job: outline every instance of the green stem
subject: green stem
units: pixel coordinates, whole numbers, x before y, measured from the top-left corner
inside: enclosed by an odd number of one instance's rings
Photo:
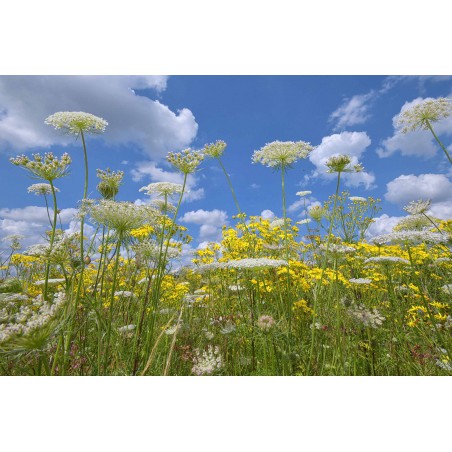
[[[429,121],[427,119],[426,122],[427,126],[440,146],[444,152],[450,163],[452,164],[452,159],[447,150],[435,133]]]
[[[44,288],[44,292],[43,296],[44,300],[47,300],[48,285],[48,281],[50,272],[50,254],[52,250],[54,242],[56,226],[57,218],[57,203],[55,190],[52,180],[49,181],[51,187],[53,199],[53,203],[54,215],[52,226],[52,231],[50,240],[49,253],[49,259],[47,260],[46,267],[45,283]]]

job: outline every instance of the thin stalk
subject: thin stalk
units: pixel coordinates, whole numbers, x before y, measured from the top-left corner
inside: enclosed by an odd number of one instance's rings
[[[447,150],[435,133],[429,121],[427,119],[426,122],[427,126],[440,146],[441,147],[450,163],[452,164],[452,159]]]

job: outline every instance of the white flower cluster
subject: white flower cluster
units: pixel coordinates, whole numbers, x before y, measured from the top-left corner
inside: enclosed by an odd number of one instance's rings
[[[60,309],[66,301],[65,293],[59,291],[54,297],[53,303],[44,302],[41,295],[37,297],[29,304],[24,303],[18,306],[16,300],[7,302],[0,311],[0,346],[15,338],[30,336],[39,330],[47,326],[55,317]]]
[[[265,258],[246,258],[244,259],[234,260],[227,262],[217,262],[209,264],[205,264],[197,268],[197,271],[201,272],[218,269],[249,269],[268,268],[272,267],[274,268],[282,266],[287,266],[288,262],[284,260]]]
[[[350,200],[353,202],[366,202],[367,200],[367,198],[363,197],[356,196],[353,196],[349,197],[349,201]]]
[[[406,206],[404,208],[405,211],[412,215],[419,215],[425,213],[429,208],[431,204],[430,200],[423,201],[425,200],[419,200],[417,201],[412,201]]]
[[[155,183],[152,183],[139,189],[140,192],[144,192],[148,195],[156,194],[162,196],[171,196],[175,194],[179,194],[182,193],[182,185],[180,184],[168,182],[159,182]]]
[[[48,279],[47,284],[48,282],[48,286],[56,286],[62,284],[66,281],[64,278],[56,278],[54,279]],[[45,280],[37,280],[39,281],[34,281],[33,284],[38,287],[41,287],[45,285]]]
[[[33,184],[27,188],[28,193],[33,193],[38,196],[41,195],[51,195],[52,193],[52,188],[50,184],[44,183],[36,183],[38,184]],[[55,192],[59,192],[60,190],[56,187],[54,185],[54,188]]]
[[[348,280],[350,281],[349,282],[353,284],[359,284],[357,285],[366,284],[370,284],[372,281],[372,279],[366,278],[352,278]]]
[[[362,305],[358,305],[349,308],[347,312],[353,317],[364,325],[372,328],[376,328],[382,324],[385,319],[378,311],[377,309],[369,310]]]
[[[257,323],[258,328],[265,332],[270,331],[275,324],[275,321],[272,316],[267,315],[263,315],[258,318]]]
[[[89,113],[81,112],[58,112],[46,118],[45,124],[53,126],[57,130],[62,130],[69,134],[77,135],[82,131],[86,133],[100,134],[104,132],[108,123],[108,122],[101,118]]]
[[[287,167],[290,166],[302,158],[306,158],[313,149],[313,147],[308,143],[302,141],[294,142],[291,141],[287,142],[276,141],[267,144],[259,150],[254,152],[252,158],[252,163],[260,163],[268,167],[275,168]]]
[[[198,376],[207,375],[211,375],[223,367],[223,360],[218,346],[212,347],[214,346],[209,345],[207,351],[202,350],[202,352],[198,349],[194,350],[192,373]]]
[[[436,233],[427,231],[398,231],[387,234],[384,234],[373,238],[372,242],[379,246],[389,243],[406,243],[417,244],[426,243],[437,244],[447,242],[447,236],[440,233]]]
[[[396,225],[395,229],[399,231],[423,231],[431,226],[430,221],[424,215],[418,214],[413,214],[401,219]]]
[[[305,191],[300,191],[296,193],[296,195],[302,197],[307,196],[313,193],[312,192],[312,191],[307,190]]]
[[[330,243],[329,245],[325,244],[320,244],[320,249],[327,251],[327,250],[331,252],[336,254],[351,253],[356,251],[356,249],[352,247],[344,245],[338,244],[334,244]]]
[[[452,284],[446,284],[442,286],[441,289],[443,292],[449,295],[452,295]]]
[[[128,291],[115,291],[114,295],[115,297],[128,298],[134,298],[134,294],[132,292]]]

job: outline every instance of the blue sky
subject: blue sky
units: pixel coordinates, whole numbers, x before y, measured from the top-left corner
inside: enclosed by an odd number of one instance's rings
[[[83,191],[83,159],[80,140],[63,135],[43,123],[47,116],[58,111],[86,111],[109,121],[105,135],[87,140],[90,168],[89,192],[96,197],[96,168],[125,171],[124,184],[117,199],[140,202],[147,198],[137,190],[151,182],[168,181],[179,182],[180,178],[165,161],[165,153],[191,147],[198,150],[206,143],[221,139],[228,144],[223,160],[233,182],[242,210],[252,215],[282,215],[280,175],[265,167],[251,163],[252,152],[272,141],[307,141],[317,148],[308,159],[299,162],[287,173],[287,193],[290,216],[297,220],[303,217],[303,209],[296,204],[298,190],[311,190],[313,195],[307,201],[312,205],[325,200],[335,189],[335,180],[325,174],[324,159],[332,154],[349,153],[364,165],[366,171],[353,178],[345,177],[343,188],[355,196],[374,196],[382,199],[382,210],[371,232],[375,234],[389,231],[404,213],[402,208],[410,199],[429,198],[433,201],[431,214],[443,218],[452,218],[452,182],[450,165],[428,131],[402,135],[392,123],[402,108],[426,98],[452,95],[452,77],[414,76],[65,76],[1,76],[0,81],[0,237],[15,233],[29,235],[26,245],[39,240],[47,222],[42,199],[27,193],[27,187],[34,183],[25,172],[9,163],[9,157],[24,153],[52,151],[58,155],[67,152],[73,157],[70,176],[55,182],[59,190],[59,202],[66,228],[75,229],[72,216]],[[189,182],[190,192],[181,209],[181,219],[194,237],[193,248],[206,241],[219,239],[221,222],[230,222],[236,211],[225,179],[214,160],[205,160],[200,170]],[[452,121],[448,119],[434,125],[446,146],[452,146]]]

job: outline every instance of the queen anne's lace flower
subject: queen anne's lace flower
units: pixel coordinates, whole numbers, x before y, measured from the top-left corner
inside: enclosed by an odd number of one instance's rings
[[[312,191],[307,190],[305,191],[300,191],[296,193],[296,195],[302,197],[307,196],[313,193],[312,192]]]
[[[148,195],[156,194],[160,196],[171,196],[175,194],[179,194],[182,193],[182,185],[180,184],[168,182],[159,182],[155,183],[152,183],[139,189],[140,192],[144,192]]]
[[[327,173],[340,173],[345,172],[349,173],[356,172],[360,172],[364,169],[360,163],[352,165],[352,158],[348,155],[343,154],[339,155],[333,156],[328,159],[325,164],[328,168]]]
[[[209,345],[207,351],[200,351],[199,349],[195,349],[194,352],[192,373],[198,376],[207,375],[211,375],[222,368],[224,363],[218,346],[212,347],[214,346]]]
[[[189,174],[194,173],[203,160],[205,155],[198,151],[194,151],[190,149],[187,149],[183,151],[178,153],[168,152],[167,158],[168,162],[172,164],[176,168],[180,171],[185,174]]]
[[[373,238],[372,241],[377,245],[382,245],[388,243],[410,243],[412,244],[429,243],[435,244],[447,242],[447,236],[440,233],[436,233],[427,231],[399,231],[386,234],[384,234]]]
[[[57,178],[63,177],[68,174],[68,168],[71,162],[70,156],[65,152],[59,160],[53,153],[49,152],[43,155],[39,154],[33,154],[33,161],[28,156],[22,155],[10,159],[11,163],[17,166],[21,166],[29,172],[33,178],[46,180],[50,182]]]
[[[28,193],[33,193],[38,196],[41,195],[51,195],[52,193],[52,188],[50,184],[44,183],[36,183],[38,184],[33,184],[27,188]],[[60,190],[56,187],[54,185],[53,189],[54,187],[55,192],[59,192]]]
[[[85,133],[99,134],[104,132],[108,123],[108,122],[101,118],[85,112],[58,112],[46,118],[45,124],[53,126],[58,130],[62,130],[67,133],[77,135],[82,131]]]
[[[365,260],[364,263],[367,264],[372,263],[393,264],[398,263],[409,264],[410,262],[406,259],[395,256],[379,256],[375,257],[371,257]]]
[[[309,143],[301,141],[295,142],[290,141],[288,142],[275,141],[267,144],[259,150],[254,152],[252,158],[252,163],[260,163],[268,167],[275,168],[289,167],[300,159],[302,158],[306,158],[313,149],[313,148]]]
[[[441,119],[446,118],[452,115],[452,103],[450,99],[446,98],[441,98],[433,99],[429,98],[403,111],[399,116],[396,123],[398,128],[404,133],[417,130],[429,130],[428,122],[435,122]]]
[[[348,198],[353,202],[365,202],[368,200],[364,197],[354,196],[352,196]]]
[[[108,169],[106,171],[99,169],[97,171],[97,177],[102,181],[97,185],[97,189],[104,199],[114,199],[118,192],[124,176],[124,171],[119,171],[115,172]]]
[[[348,309],[348,313],[354,318],[366,326],[373,328],[376,328],[382,324],[385,319],[378,311],[377,309],[369,310],[361,305],[357,305],[359,306],[354,306]]]
[[[205,155],[208,156],[212,157],[217,158],[221,157],[227,145],[224,141],[220,140],[219,140],[214,143],[206,144],[202,150],[201,152]]]
[[[405,211],[412,215],[419,215],[424,213],[429,209],[431,204],[431,200],[419,200],[417,201],[412,201],[406,206],[404,208]]]
[[[266,332],[270,330],[275,324],[274,318],[268,315],[263,315],[258,318],[257,323],[258,328]]]

